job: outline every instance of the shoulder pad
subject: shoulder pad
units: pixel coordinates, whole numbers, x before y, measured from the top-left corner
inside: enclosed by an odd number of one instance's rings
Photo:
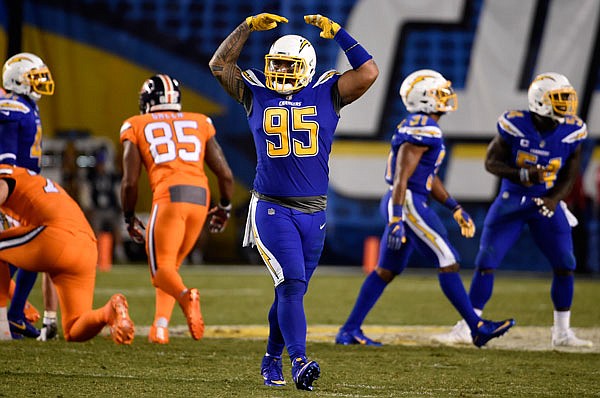
[[[564,124],[569,125],[573,125],[579,127],[585,126],[585,122],[579,117],[575,115],[565,116],[565,120]]]
[[[435,120],[427,115],[419,114],[410,114],[398,126],[398,131],[409,135],[419,140],[426,138],[442,138],[442,132]]]
[[[582,122],[582,125],[566,136],[561,140],[561,142],[568,143],[575,143],[582,140],[586,139],[588,135],[587,128],[586,124]],[[581,121],[579,118],[578,119]]]
[[[243,71],[242,74],[243,79],[249,84],[255,86],[262,87],[264,88],[265,86],[263,82],[256,73],[256,70],[250,69],[246,69],[248,70]],[[263,79],[264,81],[264,75],[263,77],[262,75]]]
[[[329,80],[335,76],[341,76],[341,74],[337,71],[333,69],[325,72],[317,79],[316,83],[312,86],[313,88],[324,83]]]
[[[498,122],[498,128],[505,132],[507,134],[517,137],[525,137],[525,134],[518,129],[512,122],[517,117],[523,117],[523,114],[519,115],[515,115],[515,111],[508,111],[499,117]],[[508,119],[513,119],[511,120]]]
[[[525,114],[523,111],[517,110],[507,110],[502,116],[509,120],[520,118],[523,118]]]
[[[131,122],[128,120],[124,122],[121,127],[120,132],[121,135],[127,130],[131,128],[132,126]]]
[[[23,114],[29,113],[32,110],[24,104],[18,101],[10,99],[0,99],[0,114],[5,116],[9,116],[11,112]]]

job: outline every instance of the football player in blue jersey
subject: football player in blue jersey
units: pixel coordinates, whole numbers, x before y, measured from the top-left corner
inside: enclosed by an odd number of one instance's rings
[[[438,278],[442,291],[468,324],[470,341],[478,347],[485,345],[489,340],[503,334],[515,324],[511,318],[500,322],[494,322],[480,318],[474,311],[459,275],[459,255],[449,241],[447,232],[438,215],[427,205],[430,195],[453,212],[453,217],[459,225],[463,236],[471,239],[475,233],[475,226],[471,218],[447,192],[437,172],[445,156],[445,148],[442,133],[438,123],[441,116],[456,109],[457,99],[449,81],[436,71],[425,69],[413,72],[402,82],[400,94],[409,114],[398,126],[392,138],[385,178],[390,188],[381,201],[381,210],[388,222],[383,234],[378,263],[376,269],[368,275],[361,288],[352,312],[336,336],[336,343],[344,345],[359,344],[377,346],[382,344],[365,336],[361,328],[362,323],[389,283],[405,269],[410,255],[416,249],[438,267]]]
[[[2,73],[3,85],[5,92],[0,95],[0,161],[5,164],[11,164],[29,169],[39,174],[41,168],[42,148],[42,129],[37,102],[44,95],[52,95],[54,91],[54,83],[49,69],[39,57],[30,53],[19,53],[9,58],[4,64]],[[40,338],[40,332],[25,318],[24,311],[27,298],[35,283],[37,273],[18,269],[15,289],[7,315],[13,338],[19,338],[23,336]],[[56,321],[57,297],[49,278],[44,278],[43,287],[46,306],[42,340],[56,336],[57,332]],[[11,266],[11,272],[15,273],[15,268]]]
[[[577,222],[562,201],[569,193],[575,181],[580,165],[581,143],[587,136],[587,126],[577,115],[577,94],[567,78],[559,73],[542,73],[533,80],[528,91],[529,110],[517,110],[507,111],[499,117],[497,124],[498,135],[493,138],[486,154],[485,166],[487,171],[501,178],[500,189],[486,216],[478,254],[475,261],[476,268],[471,284],[469,295],[476,312],[480,315],[492,294],[495,270],[499,267],[508,250],[515,244],[524,227],[528,225],[534,241],[551,264],[553,272],[551,296],[554,307],[554,321],[551,344],[556,347],[591,347],[593,342],[577,338],[570,326],[570,309],[573,302],[575,261],[571,229]],[[466,339],[465,325],[462,319],[454,327],[450,333],[436,336],[436,340],[443,343],[464,343]]]
[[[265,70],[250,69],[242,71],[236,63],[250,32],[272,29],[288,20],[278,15],[265,13],[246,18],[220,45],[210,62],[211,71],[228,93],[245,107],[258,158],[244,245],[255,244],[274,281],[275,297],[268,316],[270,329],[266,353],[262,361],[261,372],[266,386],[284,386],[281,358],[285,346],[292,363],[292,377],[298,389],[312,390],[314,380],[320,376],[319,363],[306,358],[306,339],[307,325],[303,303],[304,296],[323,249],[325,234],[329,155],[341,108],[362,96],[378,77],[378,69],[370,54],[345,30],[328,18],[320,15],[305,15],[304,21],[321,29],[320,37],[335,40],[344,52],[352,68],[342,74],[332,69],[313,80],[317,61],[314,48],[306,38],[295,35],[285,35],[276,40],[265,57]]]

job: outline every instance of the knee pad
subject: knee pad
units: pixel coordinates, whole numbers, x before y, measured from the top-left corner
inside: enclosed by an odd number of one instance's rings
[[[277,294],[280,301],[294,301],[299,299],[301,300],[304,295],[306,291],[306,282],[301,280],[293,279],[291,280],[286,280],[282,283],[276,287]]]

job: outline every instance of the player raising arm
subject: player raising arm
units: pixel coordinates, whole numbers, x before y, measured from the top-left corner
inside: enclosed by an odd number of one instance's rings
[[[257,164],[244,245],[256,245],[274,281],[275,297],[268,316],[270,330],[266,353],[261,363],[261,372],[266,386],[281,386],[285,384],[281,362],[282,350],[286,347],[292,364],[292,377],[298,389],[313,390],[312,383],[320,376],[320,366],[306,357],[306,338],[307,324],[303,304],[303,299],[322,252],[325,236],[329,155],[341,108],[362,96],[378,77],[378,68],[369,53],[338,24],[321,15],[306,15],[304,21],[321,29],[321,38],[336,40],[353,68],[341,74],[333,69],[313,80],[317,62],[315,50],[309,40],[297,35],[285,35],[276,40],[265,57],[264,70],[250,69],[242,72],[236,62],[251,32],[273,29],[280,23],[286,23],[287,19],[281,16],[265,13],[247,18],[222,42],[210,61],[209,65],[213,74],[228,93],[244,106],[256,148]]]

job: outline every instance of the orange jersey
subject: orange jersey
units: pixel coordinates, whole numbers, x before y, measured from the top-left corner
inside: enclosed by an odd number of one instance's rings
[[[202,114],[186,112],[163,111],[134,116],[126,120],[121,127],[120,138],[121,143],[127,139],[138,147],[143,162],[148,174],[154,202],[169,196],[168,186],[177,185],[191,185],[208,187],[208,180],[204,170],[204,161],[206,142],[215,135],[215,129],[210,118]]]
[[[9,187],[13,184],[8,180],[14,180],[14,189],[1,208],[10,214],[14,214],[23,224],[38,226],[44,225],[57,227],[71,231],[82,231],[94,237],[93,232],[86,218],[78,204],[56,183],[45,177],[34,173],[24,168],[7,165],[0,165],[0,178],[7,180]]]

